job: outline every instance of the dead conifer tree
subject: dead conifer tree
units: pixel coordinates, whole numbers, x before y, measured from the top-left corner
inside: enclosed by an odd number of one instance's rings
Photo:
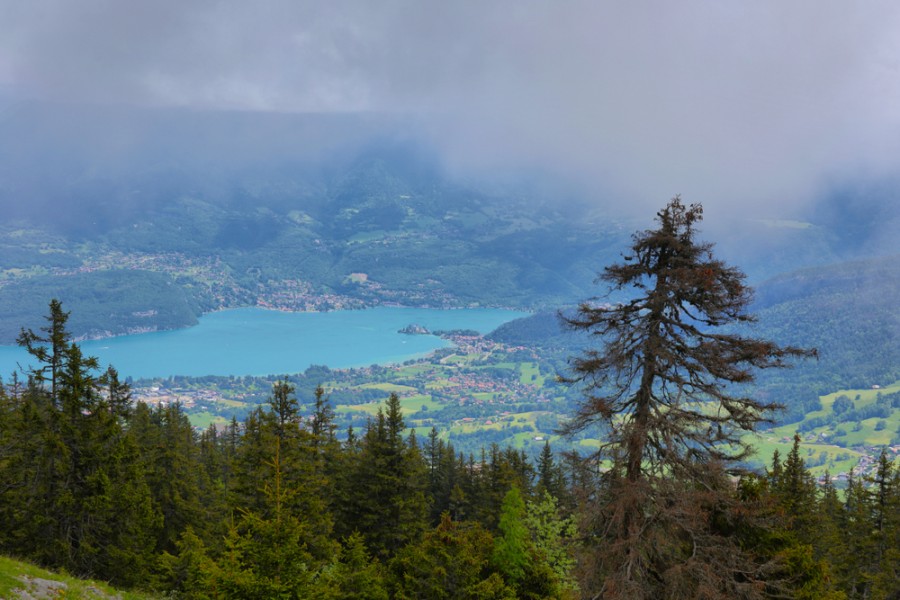
[[[598,344],[572,361],[569,382],[583,384],[586,397],[565,431],[575,433],[597,424],[605,434],[594,457],[606,470],[585,524],[589,553],[585,586],[600,598],[757,598],[772,590],[766,564],[741,547],[734,534],[756,525],[739,504],[728,474],[751,450],[742,439],[779,407],[737,391],[753,380],[754,369],[784,367],[789,358],[811,356],[816,352],[722,331],[722,326],[752,322],[754,318],[745,311],[752,297],[742,271],[713,257],[712,244],[695,241],[696,225],[703,218],[701,205],[686,206],[676,197],[657,214],[658,228],[636,233],[624,262],[606,267],[598,279],[615,291],[632,291],[632,300],[615,304],[582,303],[574,317],[564,318],[569,327],[590,333]]]

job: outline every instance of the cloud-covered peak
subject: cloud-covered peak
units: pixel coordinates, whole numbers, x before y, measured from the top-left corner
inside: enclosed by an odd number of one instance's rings
[[[676,192],[712,207],[776,211],[811,200],[838,180],[897,172],[900,117],[900,7],[890,1],[849,5],[843,2],[655,3],[501,1],[497,2],[285,2],[250,3],[233,1],[125,3],[102,0],[62,0],[24,3],[0,0],[0,82],[27,96],[59,100],[284,112],[392,112],[414,117],[429,131],[448,165],[465,170],[531,166],[561,172],[585,183],[594,195],[657,206]]]

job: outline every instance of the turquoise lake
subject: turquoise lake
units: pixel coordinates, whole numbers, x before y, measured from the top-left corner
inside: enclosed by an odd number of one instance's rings
[[[234,309],[203,315],[198,325],[187,329],[130,335],[80,343],[85,355],[98,357],[103,368],[110,364],[118,370],[121,377],[148,378],[175,375],[199,376],[208,375],[257,375],[298,373],[314,364],[337,368],[395,363],[421,356],[451,344],[435,336],[399,334],[398,330],[412,324],[422,325],[430,330],[471,329],[486,333],[504,323],[529,313],[497,309],[463,309],[447,310],[389,307],[380,307],[363,310],[310,313],[290,313],[253,308]],[[19,363],[23,367],[30,363],[30,356],[18,347],[0,346],[0,373],[6,382]]]

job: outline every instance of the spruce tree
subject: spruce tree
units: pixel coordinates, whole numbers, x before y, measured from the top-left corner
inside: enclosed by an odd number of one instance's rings
[[[834,565],[843,582],[843,587],[848,591],[851,598],[867,598],[871,596],[873,577],[876,568],[873,564],[877,544],[873,535],[874,527],[873,516],[874,512],[872,492],[866,487],[864,480],[851,469],[845,494],[842,530],[846,546],[845,561]]]
[[[314,412],[311,419],[310,438],[312,446],[315,475],[321,485],[321,493],[328,509],[332,514],[335,513],[337,481],[340,475],[339,470],[344,467],[341,445],[336,436],[335,414],[328,397],[321,386],[317,386],[314,393]]]
[[[79,346],[71,340],[65,328],[68,315],[54,299],[43,336],[24,329],[18,340],[39,363],[28,372],[29,386],[15,403],[15,451],[0,473],[12,483],[9,494],[0,495],[0,504],[14,507],[6,516],[7,537],[0,539],[10,551],[50,566],[65,568],[77,574],[101,577],[125,584],[135,584],[148,573],[154,546],[153,534],[158,523],[135,439],[126,428],[128,387],[118,382],[113,369],[98,377],[98,360],[84,355]]]
[[[136,405],[131,421],[130,430],[139,448],[146,480],[150,486],[155,510],[161,517],[162,521],[156,532],[156,551],[173,553],[177,551],[177,543],[186,527],[190,524],[201,539],[209,539],[211,522],[205,518],[205,504],[202,490],[211,488],[201,464],[194,431],[180,403],[176,403],[152,408],[143,403]]]
[[[816,504],[816,489],[814,480],[807,470],[804,460],[800,457],[800,435],[795,434],[792,448],[782,465],[777,471],[777,477],[773,482],[773,489],[780,505],[789,521],[790,528],[802,543],[812,543],[817,530],[814,511]]]
[[[872,587],[873,597],[896,598],[900,597],[900,475],[883,447],[879,455],[873,481],[873,529],[872,534],[874,539],[876,568],[873,578]]]
[[[563,472],[561,467],[554,458],[549,439],[545,444],[538,458],[537,469],[537,492],[540,497],[545,491],[558,500],[566,496],[566,484]]]
[[[814,543],[814,547],[817,558],[823,559],[832,566],[843,564],[847,561],[843,529],[844,509],[836,488],[830,474],[826,471],[820,496],[816,505],[817,531]]]
[[[229,565],[240,572],[239,579],[245,587],[232,597],[285,598],[309,598],[314,577],[323,562],[312,555],[315,522],[312,514],[301,513],[293,509],[303,501],[296,497],[303,492],[288,482],[288,466],[281,455],[282,441],[274,437],[271,461],[267,463],[267,478],[263,486],[264,503],[259,511],[241,510],[234,528],[229,532],[230,543],[240,550],[240,563]]]
[[[573,550],[578,534],[574,517],[563,517],[560,513],[557,499],[545,491],[535,502],[526,502],[526,510],[524,521],[530,533],[534,551],[533,562],[541,562],[546,565],[545,576],[561,597],[577,597],[578,587],[574,577],[575,560]]]
[[[493,539],[478,523],[458,523],[445,514],[437,528],[425,533],[418,542],[406,545],[390,563],[390,586],[395,598],[425,598],[437,600],[460,600],[464,599],[505,600],[516,597],[511,588],[506,585],[499,573],[493,572],[489,565]]]
[[[62,310],[62,303],[57,299],[52,299],[49,304],[49,314],[45,318],[48,324],[40,330],[45,334],[37,334],[29,329],[22,329],[17,339],[17,343],[28,351],[41,365],[32,369],[28,374],[40,385],[49,381],[49,393],[52,400],[57,402],[57,386],[65,361],[65,354],[70,345],[70,336],[66,328],[66,324],[70,314]]]
[[[302,536],[301,542],[317,568],[333,555],[336,546],[331,538],[334,521],[329,506],[328,490],[329,486],[315,436],[302,425],[294,387],[286,381],[279,381],[273,387],[268,410],[258,409],[251,412],[245,423],[244,433],[236,453],[232,502],[235,510],[258,523],[272,523],[275,516],[274,510],[277,505],[285,518],[301,520],[303,528],[297,530]],[[279,488],[287,491],[278,497],[281,504],[274,504],[271,490],[277,478]]]
[[[325,572],[317,582],[312,598],[334,600],[388,600],[389,596],[385,584],[384,570],[381,564],[370,556],[361,535],[357,533],[346,539],[343,547],[332,568]]]
[[[350,488],[345,490],[347,501],[338,532],[347,537],[356,530],[364,536],[366,544],[377,558],[386,559],[420,535],[426,525],[427,513],[426,497],[427,481],[427,466],[416,444],[404,440],[403,433],[405,428],[399,397],[392,393],[386,403],[385,411],[379,409],[375,419],[369,425],[362,440],[358,458],[355,462],[355,476],[344,481]]]

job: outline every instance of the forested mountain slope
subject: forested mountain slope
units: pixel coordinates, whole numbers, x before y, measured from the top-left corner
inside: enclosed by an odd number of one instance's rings
[[[897,301],[900,296],[900,260],[890,256],[797,271],[768,280],[757,287],[756,298],[751,310],[759,319],[750,329],[754,335],[784,344],[818,349],[818,360],[804,361],[788,371],[760,374],[758,385],[787,405],[788,409],[783,418],[789,421],[799,420],[805,412],[816,409],[817,397],[840,389],[864,388],[892,383],[900,378],[900,313],[897,309]],[[560,355],[560,363],[576,348],[590,342],[589,338],[564,329],[556,312],[548,311],[504,324],[488,336],[495,341],[514,345],[537,346]]]
[[[891,383],[900,379],[900,313],[896,305],[900,297],[900,255],[798,271],[774,278],[759,286],[757,292],[756,311],[759,317],[758,329],[765,335],[783,343],[819,348],[819,363],[800,366],[790,377],[813,376],[820,389],[834,390],[843,387],[858,388]]]

